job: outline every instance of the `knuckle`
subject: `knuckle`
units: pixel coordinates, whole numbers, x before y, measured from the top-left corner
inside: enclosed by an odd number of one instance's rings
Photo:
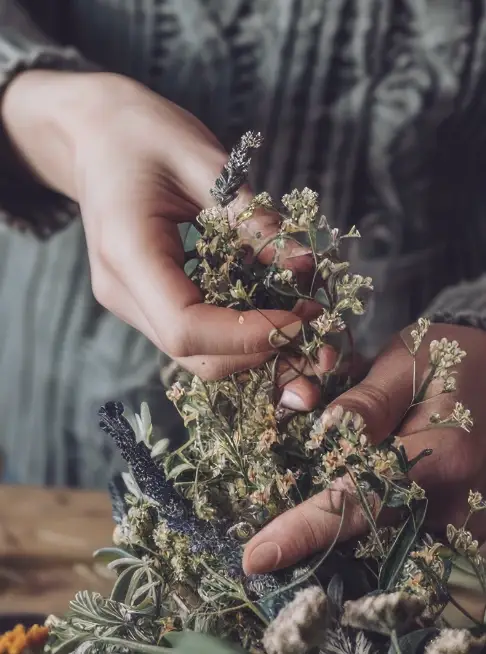
[[[174,359],[183,359],[191,356],[195,354],[191,346],[189,337],[186,330],[180,329],[175,330],[173,329],[164,339],[166,353]]]
[[[391,416],[390,398],[386,391],[374,385],[369,383],[365,380],[352,390],[352,401],[354,409],[360,413],[365,417],[365,421],[371,419],[374,423],[384,421],[388,422]]]

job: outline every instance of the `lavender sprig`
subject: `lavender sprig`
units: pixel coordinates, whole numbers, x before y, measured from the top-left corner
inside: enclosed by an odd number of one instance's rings
[[[220,519],[211,524],[195,516],[191,506],[175,489],[173,483],[166,479],[162,470],[155,464],[145,443],[136,441],[135,433],[123,414],[124,408],[122,402],[109,402],[101,408],[99,412],[101,429],[113,439],[123,457],[130,467],[133,475],[142,492],[157,504],[161,515],[171,531],[186,536],[190,543],[190,549],[193,554],[207,553],[215,556],[224,561],[227,572],[233,578],[238,577],[243,579],[241,543],[226,532],[230,523]],[[251,575],[250,587],[254,593],[258,587],[263,595],[277,589],[279,585],[275,575]]]
[[[260,147],[263,141],[261,134],[249,131],[245,133],[236,147],[232,149],[228,162],[224,167],[214,186],[211,190],[211,194],[218,204],[224,207],[231,203],[237,196],[239,190],[246,181],[253,151]]]

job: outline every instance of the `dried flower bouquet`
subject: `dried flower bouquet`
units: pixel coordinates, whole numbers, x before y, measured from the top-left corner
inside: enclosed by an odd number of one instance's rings
[[[227,654],[239,652],[277,654],[342,654],[474,652],[483,649],[482,626],[472,631],[448,629],[440,614],[451,599],[446,585],[455,556],[466,556],[485,586],[486,569],[466,525],[448,527],[448,543],[438,543],[422,530],[428,503],[423,489],[409,479],[410,471],[427,450],[411,461],[395,433],[379,445],[370,444],[363,418],[330,403],[350,384],[338,371],[318,375],[317,352],[330,341],[343,357],[353,351],[347,316],[363,314],[365,295],[372,290],[372,279],[349,272],[349,264],[339,257],[342,240],[360,237],[355,228],[343,235],[320,214],[316,194],[307,188],[284,196],[280,205],[262,192],[232,221],[231,204],[247,177],[251,154],[260,144],[261,136],[247,132],[233,152],[212,193],[218,204],[199,215],[199,239],[185,270],[200,287],[207,303],[237,309],[243,322],[246,310],[291,309],[298,300],[312,300],[322,305],[322,313],[291,340],[277,330],[273,334],[278,353],[260,368],[210,383],[184,373],[168,393],[188,428],[188,440],[175,452],[157,437],[146,404],[139,415],[130,414],[120,403],[111,403],[100,409],[101,427],[115,440],[130,469],[111,486],[115,522],[114,545],[95,554],[118,573],[110,598],[81,591],[72,602],[68,616],[48,619],[50,637],[45,650],[53,654],[100,652],[133,652],[143,654]],[[340,510],[344,517],[346,502],[358,502],[369,524],[369,535],[364,542],[335,546],[292,569],[272,574],[245,576],[241,566],[244,543],[274,517],[334,484],[338,478],[346,489]],[[242,246],[239,227],[261,208],[281,214],[281,231],[272,239],[276,254],[273,264],[263,265]],[[454,368],[465,355],[457,343],[444,340],[430,343],[428,377],[415,388],[410,408],[423,400],[432,381],[444,394],[454,389]],[[320,405],[311,413],[291,413],[278,406],[280,375],[300,375],[299,360],[320,379]],[[278,255],[292,239],[310,250],[314,261],[313,279],[303,281],[278,265]],[[431,415],[430,426],[460,426],[467,432],[472,424],[468,410],[458,403],[450,416]],[[406,345],[414,361],[430,323],[420,318]],[[380,527],[379,512],[389,507],[400,510],[401,522],[392,528]],[[469,497],[470,515],[486,507],[480,494],[472,492]]]

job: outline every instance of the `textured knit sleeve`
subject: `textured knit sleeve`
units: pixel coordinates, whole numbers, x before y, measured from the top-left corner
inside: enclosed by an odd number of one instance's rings
[[[435,322],[455,324],[474,327],[486,330],[486,275],[484,275],[473,281],[469,281],[447,288],[438,295],[425,313],[425,315]]]
[[[30,230],[41,238],[45,238],[68,223],[72,218],[78,215],[78,207],[74,202],[38,183],[25,174],[11,149],[4,131],[0,126],[0,221],[14,225],[23,230]],[[88,62],[74,49],[59,46],[52,42],[38,29],[18,3],[11,0],[0,0],[0,102],[10,81],[18,74],[29,69],[48,69],[78,71],[93,70],[93,66]]]

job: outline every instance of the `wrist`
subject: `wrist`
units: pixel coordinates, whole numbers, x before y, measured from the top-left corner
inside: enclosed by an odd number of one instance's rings
[[[78,144],[89,135],[114,104],[121,93],[127,93],[136,83],[124,77],[101,73],[86,73],[33,70],[19,74],[7,87],[1,106],[1,116],[6,134],[25,169],[45,185],[78,201],[75,180],[75,163]]]

